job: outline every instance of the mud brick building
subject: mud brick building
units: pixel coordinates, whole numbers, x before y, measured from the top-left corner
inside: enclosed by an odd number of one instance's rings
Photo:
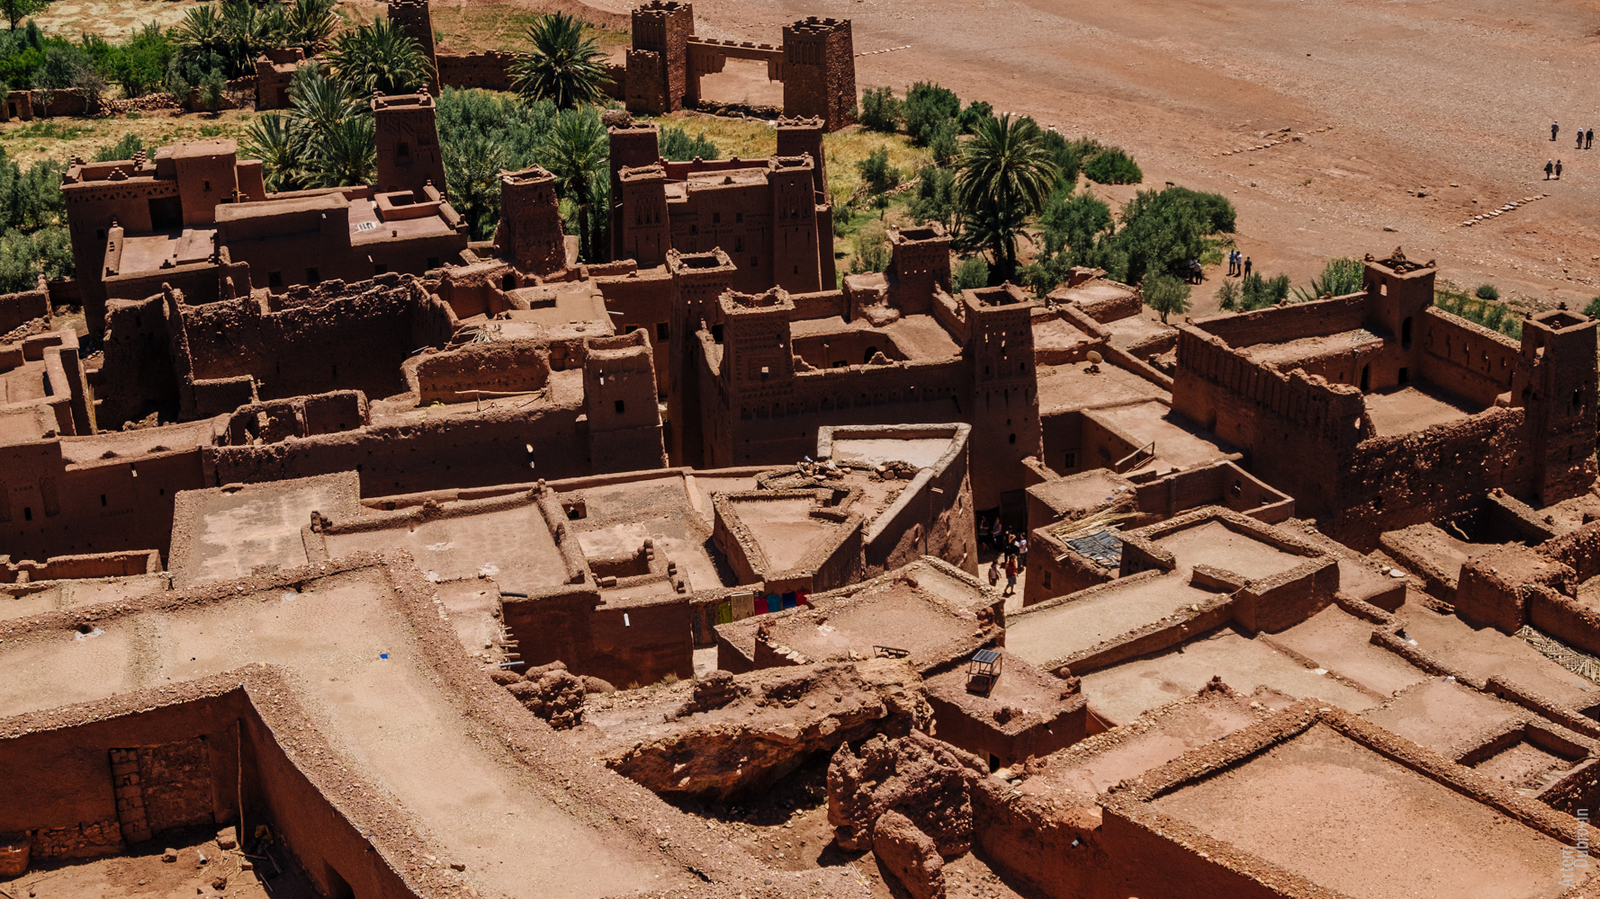
[[[722,250],[736,267],[735,288],[754,293],[775,285],[797,293],[829,289],[836,283],[832,243],[832,203],[828,194],[822,142],[823,126],[820,119],[781,120],[777,129],[777,154],[769,159],[670,162],[660,158],[657,126],[650,122],[610,128],[612,191],[611,223],[614,258],[635,260],[641,268],[663,264],[668,250],[693,253]]]
[[[1379,533],[1466,511],[1478,504],[1484,491],[1498,487],[1546,506],[1579,494],[1595,477],[1595,322],[1559,309],[1525,319],[1520,343],[1433,307],[1435,266],[1410,261],[1398,250],[1386,260],[1367,259],[1364,291],[1349,296],[1197,321],[1180,327],[1172,407],[1225,441],[1248,451],[1250,471],[1295,497],[1299,514],[1327,518],[1331,535],[1370,547]]]
[[[783,82],[784,115],[820,118],[829,132],[849,125],[857,101],[851,24],[849,20],[811,17],[783,26],[781,47],[757,43],[713,40],[696,36],[692,4],[675,0],[653,0],[632,10],[632,45],[622,69],[612,69],[620,97],[631,112],[657,116],[699,103],[702,76],[722,72],[729,58],[765,62],[769,80]]]

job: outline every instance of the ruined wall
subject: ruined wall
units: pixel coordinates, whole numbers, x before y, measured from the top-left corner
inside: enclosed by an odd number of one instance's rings
[[[451,314],[447,304],[428,294],[415,282],[400,283],[399,276],[391,275],[347,287],[340,282],[328,282],[316,288],[301,288],[273,300],[270,312],[254,297],[182,309],[195,380],[250,375],[258,381],[261,398],[269,399],[324,392],[334,388],[360,390],[370,397],[381,398],[407,390],[399,366],[420,346],[437,345],[449,337]]]
[[[469,402],[479,397],[488,398],[501,394],[539,391],[547,385],[551,371],[549,355],[543,341],[514,340],[478,343],[424,356],[416,367],[420,404]]]
[[[594,587],[575,585],[528,597],[502,597],[502,617],[524,660],[533,667],[561,660],[571,673],[601,678],[620,688],[652,684],[671,674],[684,679],[693,676],[693,653],[688,596],[653,597],[635,602],[607,602]]]
[[[106,305],[101,368],[89,374],[89,380],[96,398],[97,418],[101,428],[115,428],[127,421],[140,419],[154,411],[165,411],[172,420],[178,416],[178,378],[170,350],[165,304],[159,296],[138,301],[112,301]]]
[[[1343,455],[1330,482],[1336,502],[1327,500],[1311,514],[1332,512],[1336,515],[1325,533],[1363,552],[1374,547],[1380,533],[1430,521],[1442,520],[1477,509],[1485,491],[1499,486],[1514,495],[1531,489],[1535,462],[1525,450],[1526,430],[1525,410],[1518,408],[1493,408],[1472,417],[1404,436],[1369,439]],[[1260,465],[1261,452],[1253,454],[1255,471],[1296,498],[1298,513],[1303,516],[1312,511],[1293,480],[1277,480]]]
[[[8,773],[0,782],[0,833],[29,832],[34,859],[83,858],[123,851],[125,842],[141,841],[172,827],[232,820],[237,811],[237,720],[245,703],[239,691],[131,714],[35,729],[0,741],[0,769]]]
[[[502,91],[512,91],[511,67],[521,58],[519,54],[498,50],[490,50],[480,53],[460,54],[442,53],[437,56],[439,82],[443,86],[465,89],[480,89]]]
[[[0,295],[0,335],[37,318],[50,315],[50,299],[48,289],[41,275],[38,286],[33,290],[10,294]]]
[[[225,429],[227,443],[234,446],[247,445],[256,440],[266,443],[273,443],[293,437],[300,438],[350,430],[366,426],[371,421],[366,397],[358,391],[337,391],[330,393],[240,406],[231,414]]]
[[[0,447],[0,534],[6,553],[14,559],[35,559],[114,551],[155,549],[166,555],[171,534],[174,496],[178,491],[206,486],[201,450],[167,451],[130,460],[104,459],[82,464],[66,465],[59,440]]]
[[[1366,292],[1332,299],[1278,306],[1241,314],[1225,314],[1196,321],[1193,326],[1198,331],[1221,338],[1232,348],[1243,348],[1262,343],[1281,343],[1303,338],[1337,333],[1366,327],[1370,306]]]
[[[1173,821],[1149,815],[1150,820],[1131,820],[1118,810],[1104,809],[1099,840],[1112,864],[1112,891],[1101,895],[1152,896],[1182,895],[1191,899],[1282,899],[1286,894],[1214,862],[1210,854],[1189,840],[1176,839],[1156,829]],[[1189,827],[1177,825],[1187,832]]]

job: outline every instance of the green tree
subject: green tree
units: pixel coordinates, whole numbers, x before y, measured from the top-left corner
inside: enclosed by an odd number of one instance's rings
[[[1363,290],[1364,266],[1361,260],[1348,257],[1328,259],[1321,273],[1311,281],[1310,289],[1294,288],[1296,299],[1303,302],[1325,297],[1343,296]]]
[[[304,136],[296,129],[288,116],[273,112],[265,112],[256,117],[245,129],[243,149],[248,156],[262,160],[265,185],[268,191],[294,190],[304,186],[303,175],[300,166],[306,155]]]
[[[385,19],[339,34],[329,55],[336,78],[346,83],[354,94],[367,98],[379,92],[389,95],[414,93],[425,90],[433,74],[430,64],[417,41],[405,33],[398,23]]]
[[[918,82],[909,89],[901,106],[907,133],[916,145],[928,146],[946,123],[953,124],[961,109],[960,100],[954,92],[935,84],[924,82]]]
[[[0,10],[6,17],[10,26],[10,30],[15,31],[19,22],[24,19],[44,11],[47,6],[46,0],[0,0]]]
[[[568,109],[557,114],[542,153],[545,166],[556,176],[558,195],[576,206],[582,257],[589,262],[598,260],[594,228],[591,224],[591,209],[596,203],[608,174],[608,136],[594,109]]]
[[[282,36],[282,46],[301,48],[309,58],[326,47],[339,22],[333,12],[335,0],[295,0],[284,16],[284,32]]]
[[[954,287],[958,290],[982,288],[989,283],[989,267],[981,256],[971,256],[962,259],[958,264],[952,278]]]
[[[213,116],[218,115],[225,97],[226,82],[220,70],[213,70],[198,84],[200,101]]]
[[[132,33],[129,40],[123,44],[113,60],[108,73],[109,79],[122,87],[125,96],[131,98],[142,96],[159,89],[175,52],[173,43],[157,23],[151,22]]]
[[[857,171],[871,193],[880,194],[898,185],[900,178],[900,171],[889,164],[887,148],[879,147],[869,153],[867,157],[857,163]]]
[[[881,220],[874,219],[861,227],[854,239],[854,256],[851,262],[851,271],[855,273],[880,272],[886,268],[890,260],[890,250],[886,229]]]
[[[601,103],[605,95],[603,89],[609,77],[603,53],[594,38],[584,36],[583,22],[570,15],[558,12],[541,16],[526,32],[532,47],[531,53],[517,62],[511,70],[514,89],[529,100],[550,100],[562,110]]]
[[[869,88],[863,92],[860,111],[857,118],[861,125],[869,130],[885,133],[893,133],[897,130],[901,109],[899,100],[893,96],[891,89],[887,86],[879,88]]]
[[[1189,299],[1190,285],[1168,274],[1158,274],[1144,281],[1143,291],[1145,302],[1149,307],[1158,312],[1163,323],[1167,322],[1169,314],[1175,313],[1182,314],[1188,311],[1190,307]]]
[[[370,182],[375,168],[375,128],[371,116],[356,116],[342,121],[336,126],[318,135],[316,141],[312,144],[315,186],[328,187],[365,184]]]
[[[1226,277],[1216,292],[1220,308],[1224,310],[1232,310],[1240,303],[1240,291],[1238,282]]]
[[[93,154],[92,160],[96,162],[118,161],[130,159],[139,152],[145,149],[143,141],[136,135],[132,133],[126,133],[115,143],[101,148]]]
[[[1027,218],[1038,212],[1058,177],[1058,170],[1042,142],[1039,127],[1029,118],[1014,119],[1009,115],[980,122],[965,149],[957,177],[965,228],[973,242],[989,250],[997,278],[1010,279],[1017,271],[1017,239]]]
[[[499,215],[500,172],[510,164],[510,158],[505,148],[493,140],[489,135],[480,133],[458,137],[443,145],[443,156],[451,204],[468,222],[471,240],[486,240],[493,236]]]
[[[1142,171],[1132,158],[1119,148],[1112,147],[1105,149],[1084,163],[1083,170],[1086,177],[1095,182],[1105,184],[1137,184],[1143,181]]]
[[[949,169],[930,165],[923,168],[919,174],[916,190],[910,205],[910,214],[918,223],[937,222],[948,229],[953,227],[958,211],[958,196],[955,173]]]
[[[666,126],[660,130],[659,141],[659,152],[662,157],[671,161],[714,160],[719,158],[719,151],[715,144],[706,137],[702,130],[697,137],[691,138],[684,129],[673,126]]]

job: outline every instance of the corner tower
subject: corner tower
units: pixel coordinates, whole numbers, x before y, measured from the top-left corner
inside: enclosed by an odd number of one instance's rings
[[[443,196],[448,192],[436,124],[436,109],[432,96],[425,93],[393,96],[377,95],[371,100],[374,115],[377,177],[375,186],[380,193],[409,191],[420,197],[426,184],[431,183]]]

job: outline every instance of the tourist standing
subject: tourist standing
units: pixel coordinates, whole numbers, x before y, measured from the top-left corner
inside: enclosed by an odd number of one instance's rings
[[[1559,123],[1554,121],[1553,120],[1551,127],[1551,141],[1556,141],[1559,130]]]
[[[1245,257],[1242,270],[1244,276],[1247,277],[1252,273],[1253,266],[1252,261],[1249,257]]]
[[[1588,127],[1586,131],[1584,149],[1591,149],[1594,138],[1594,131],[1592,127]]]
[[[1546,181],[1550,180],[1554,167],[1553,160],[1548,159],[1545,168],[1544,166],[1545,178]]]
[[[998,556],[992,561],[988,571],[988,580],[991,587],[992,588],[997,586],[1000,574],[1000,557]]]
[[[1009,596],[1014,595],[1018,572],[1017,559],[1013,556],[1007,559],[1005,570],[1007,582],[1007,587],[1002,595]]]
[[[1559,159],[1555,161],[1554,171],[1556,180],[1560,180],[1562,172],[1562,162]]]

